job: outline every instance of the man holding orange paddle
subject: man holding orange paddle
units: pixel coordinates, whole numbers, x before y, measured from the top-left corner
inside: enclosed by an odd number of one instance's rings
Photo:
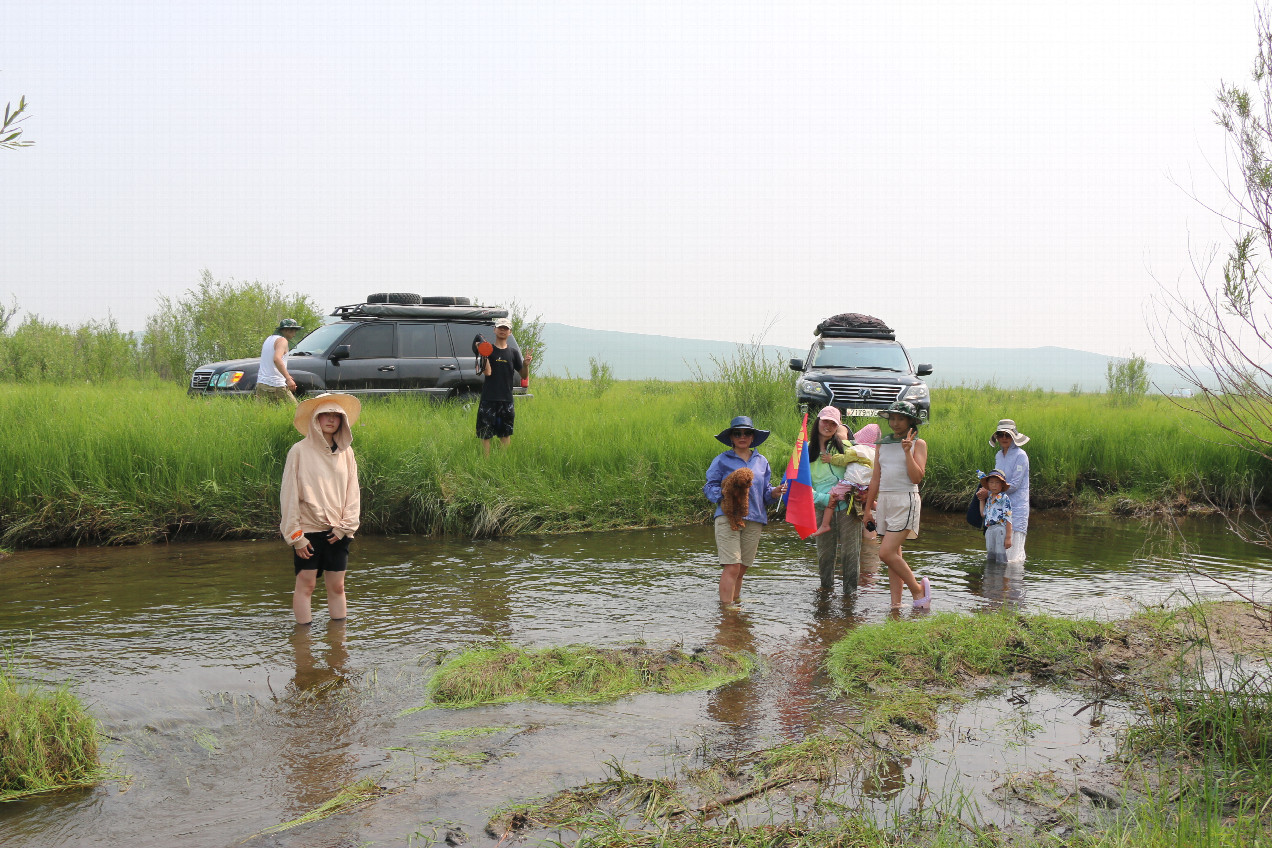
[[[492,438],[498,438],[505,447],[509,445],[513,431],[515,414],[513,396],[514,374],[519,374],[522,379],[528,379],[531,355],[528,351],[523,358],[521,351],[508,345],[511,329],[511,321],[505,317],[496,319],[494,325],[495,340],[493,344],[484,340],[478,342],[477,351],[483,361],[481,370],[485,376],[477,412],[476,434],[482,440],[484,455],[489,455]]]

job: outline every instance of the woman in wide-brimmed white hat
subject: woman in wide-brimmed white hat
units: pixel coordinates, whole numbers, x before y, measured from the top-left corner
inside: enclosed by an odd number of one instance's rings
[[[1013,419],[1001,419],[990,439],[990,445],[1000,449],[995,455],[995,470],[1001,471],[1006,479],[1011,496],[1012,510],[1012,546],[1007,551],[1007,562],[1019,562],[1024,559],[1030,507],[1029,459],[1022,446],[1030,441],[1029,437],[1019,432]],[[976,494],[983,502],[990,494],[982,484]]]
[[[297,624],[306,625],[312,622],[311,600],[319,574],[324,576],[330,617],[334,621],[348,617],[344,583],[350,542],[360,523],[360,493],[357,465],[351,445],[352,427],[360,415],[360,401],[349,394],[325,393],[299,403],[293,425],[305,437],[288,452],[281,488],[281,534],[292,548],[295,579],[293,610]]]

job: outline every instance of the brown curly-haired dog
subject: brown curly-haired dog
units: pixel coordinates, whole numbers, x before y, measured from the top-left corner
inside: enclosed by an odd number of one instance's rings
[[[722,482],[722,498],[721,505],[724,516],[728,519],[732,529],[739,530],[743,528],[748,510],[749,491],[754,477],[752,470],[748,468],[740,468],[727,475]]]

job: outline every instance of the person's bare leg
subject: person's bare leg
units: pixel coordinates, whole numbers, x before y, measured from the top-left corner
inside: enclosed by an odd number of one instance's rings
[[[296,622],[300,624],[307,624],[312,621],[311,600],[316,584],[317,569],[300,571],[296,576],[295,586],[293,596],[293,611]]]
[[[748,567],[745,565],[739,565],[737,574],[734,583],[733,595],[732,602],[736,604],[740,602],[740,596],[743,579]]]
[[[734,603],[735,585],[740,583],[740,572],[743,566],[739,563],[722,565],[719,587],[719,597],[720,603],[725,605]]]
[[[901,546],[907,531],[888,531],[881,544],[879,558],[888,567],[891,601],[893,607],[901,606],[902,584],[909,589],[914,599],[919,599],[922,595],[921,586],[902,556]]]
[[[344,584],[345,572],[329,572],[324,572],[324,577],[327,594],[327,601],[330,618],[334,620],[344,620],[347,616],[347,605]]]
[[[491,448],[491,439],[483,439],[482,442],[483,452],[484,456],[489,456]]]
[[[510,436],[500,437],[500,442],[503,447],[506,448],[510,446],[511,438]]]
[[[831,506],[824,510],[821,522],[819,526],[809,537],[817,536],[829,532],[831,528],[831,523],[834,515],[835,507]]]

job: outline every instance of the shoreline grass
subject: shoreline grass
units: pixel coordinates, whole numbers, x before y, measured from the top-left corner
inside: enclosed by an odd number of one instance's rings
[[[531,398],[521,400],[513,446],[484,459],[474,432],[473,406],[408,397],[369,400],[354,436],[363,490],[363,532],[484,537],[683,525],[708,522],[713,510],[700,493],[706,466],[723,447],[713,437],[734,414],[748,414],[773,433],[761,449],[778,475],[783,471],[800,422],[793,403],[779,404],[773,393],[742,393],[766,409],[724,408],[733,396],[695,383],[617,382],[599,392],[586,380],[540,379]],[[106,385],[0,384],[0,415],[11,425],[0,445],[0,465],[11,470],[0,497],[0,546],[7,548],[59,545],[140,543],[178,538],[254,538],[277,534],[279,482],[287,450],[298,439],[286,408],[222,398],[188,398],[180,388],[155,382]],[[1212,498],[1221,505],[1248,504],[1253,494],[1272,498],[1272,471],[1262,459],[1229,445],[1223,434],[1162,398],[1148,398],[1135,407],[1113,406],[1103,397],[989,389],[946,389],[934,391],[935,420],[922,429],[932,455],[922,492],[928,508],[960,510],[975,487],[975,471],[994,462],[987,435],[1000,416],[1012,415],[1029,435],[1034,506],[1068,506],[1118,498],[1177,505]]]
[[[993,686],[1021,672],[1055,682],[1085,676],[1094,698],[1123,700],[1138,717],[1108,761],[1056,764],[1055,770],[1004,776],[1013,801],[1011,826],[985,817],[978,802],[958,781],[923,792],[903,806],[873,808],[854,793],[863,775],[880,762],[921,756],[923,737],[870,734],[868,713],[864,727],[837,734],[819,733],[770,749],[726,758],[652,778],[607,763],[609,777],[499,808],[486,825],[490,836],[530,842],[569,831],[572,845],[691,848],[725,845],[759,848],[853,848],[879,845],[978,846],[985,848],[1130,848],[1267,846],[1272,827],[1272,677],[1266,664],[1272,653],[1272,626],[1264,607],[1214,602],[1166,612],[1153,610],[1121,622],[1100,622],[998,612],[974,616],[952,615],[860,626],[831,650],[831,674],[854,700],[872,688],[890,698],[904,688]]]
[[[0,663],[0,802],[43,792],[89,785],[98,781],[102,775],[99,728],[80,700],[65,686],[52,687],[19,683],[11,662]]]
[[[586,646],[571,646],[532,650],[522,649],[506,644],[467,649],[443,663],[429,685],[431,702],[440,707],[457,708],[531,700],[559,703],[591,703],[617,700],[628,695],[650,692],[668,694],[711,689],[748,676],[756,665],[751,655],[712,649],[687,654],[677,650],[655,651],[643,648],[603,649]]]

